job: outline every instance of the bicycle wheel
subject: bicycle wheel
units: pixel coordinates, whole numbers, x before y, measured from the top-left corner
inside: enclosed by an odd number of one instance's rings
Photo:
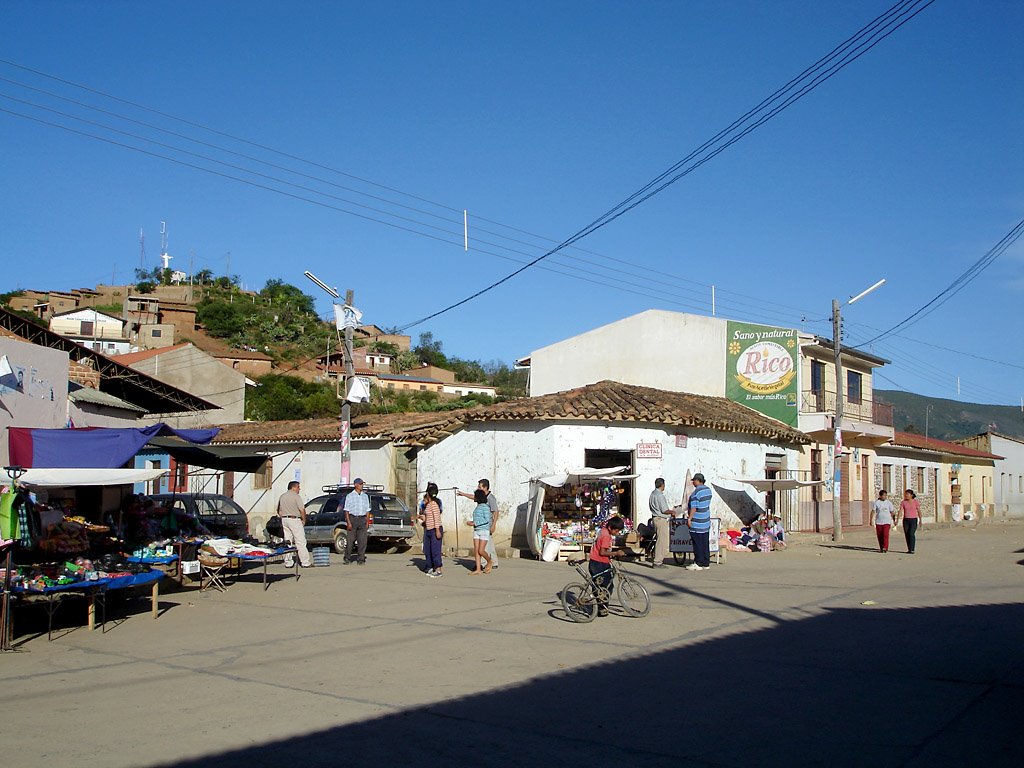
[[[651,606],[649,595],[644,587],[640,582],[623,575],[618,578],[618,593],[619,601],[626,613],[633,617],[644,617],[649,613]]]
[[[595,618],[597,611],[597,605],[591,587],[582,583],[570,583],[561,591],[561,601],[566,614],[574,621],[580,623],[589,623]]]

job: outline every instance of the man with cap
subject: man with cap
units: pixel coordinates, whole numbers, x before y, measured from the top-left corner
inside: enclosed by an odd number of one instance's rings
[[[367,516],[371,508],[369,497],[363,490],[363,479],[358,477],[353,482],[354,489],[345,497],[344,509],[347,529],[346,550],[343,562],[347,564],[352,562],[353,547],[358,540],[357,559],[358,564],[365,564],[365,555],[367,539]]]
[[[699,571],[708,569],[710,565],[710,544],[709,540],[710,526],[710,510],[712,495],[711,489],[705,484],[705,478],[702,473],[696,473],[691,480],[694,488],[687,501],[688,525],[694,551],[694,562],[686,566],[687,570]]]

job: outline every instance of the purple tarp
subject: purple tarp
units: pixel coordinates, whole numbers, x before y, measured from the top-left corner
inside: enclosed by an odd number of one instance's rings
[[[37,429],[18,427],[9,427],[10,464],[27,468],[120,468],[130,461],[153,437],[174,436],[193,444],[207,444],[217,435],[219,429],[193,430],[176,430],[161,422],[147,427],[137,428],[99,428]]]

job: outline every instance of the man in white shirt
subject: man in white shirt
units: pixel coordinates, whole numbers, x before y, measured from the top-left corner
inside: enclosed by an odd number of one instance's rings
[[[353,546],[358,544],[356,561],[361,565],[366,563],[365,555],[367,539],[367,516],[372,508],[369,497],[363,490],[363,478],[356,478],[353,483],[354,489],[346,496],[344,507],[347,528],[346,543],[346,550],[343,563],[348,564],[353,561]]]

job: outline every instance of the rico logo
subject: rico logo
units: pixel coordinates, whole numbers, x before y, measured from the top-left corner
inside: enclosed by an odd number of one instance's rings
[[[742,351],[736,359],[736,379],[742,388],[750,392],[761,394],[776,393],[786,388],[795,376],[795,372],[791,354],[785,347],[773,342],[762,341],[754,344]]]

